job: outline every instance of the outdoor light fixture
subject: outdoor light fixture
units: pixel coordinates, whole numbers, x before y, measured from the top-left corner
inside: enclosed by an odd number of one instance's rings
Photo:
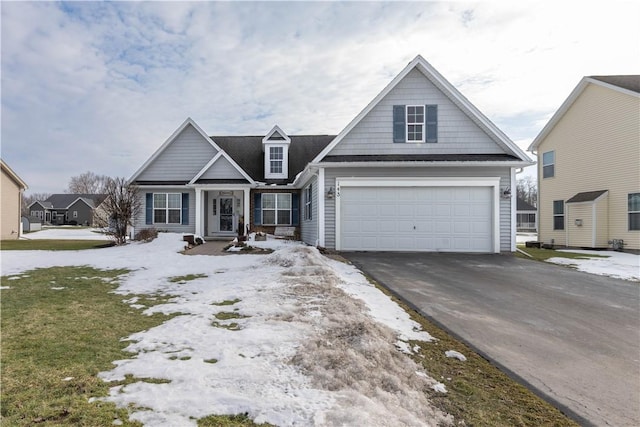
[[[326,197],[329,199],[333,199],[335,196],[335,192],[334,187],[329,187],[328,191],[327,189]]]
[[[503,190],[502,189],[501,196],[502,198],[507,199],[511,198],[511,189],[508,187]]]

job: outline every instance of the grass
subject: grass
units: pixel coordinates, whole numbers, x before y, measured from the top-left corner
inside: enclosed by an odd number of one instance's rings
[[[118,275],[127,274],[125,270],[98,270],[88,267],[56,267],[29,271],[15,279],[2,278],[2,284],[10,287],[1,291],[1,319],[2,323],[0,372],[2,380],[2,389],[0,395],[0,426],[51,426],[72,425],[97,427],[113,425],[114,420],[120,420],[124,426],[140,426],[137,422],[129,421],[127,408],[117,408],[113,403],[101,401],[88,402],[91,397],[108,396],[110,387],[140,381],[152,383],[168,383],[167,379],[126,377],[123,381],[107,383],[96,377],[99,372],[112,369],[112,362],[128,357],[122,350],[128,345],[120,339],[158,325],[173,317],[161,314],[144,315],[122,302],[124,296],[111,293],[116,288]],[[254,426],[246,415],[206,417],[198,422],[203,426]],[[161,303],[164,299],[159,297],[144,299],[148,304]]]
[[[454,416],[456,425],[479,426],[579,426],[554,407],[523,386],[513,380],[488,361],[475,353],[472,349],[454,338],[401,301],[374,281],[369,279],[376,286],[401,306],[426,331],[437,340],[431,343],[411,342],[411,347],[418,345],[420,349],[412,358],[426,370],[430,376],[446,385],[447,393],[442,394],[429,389],[429,398],[436,407]],[[444,356],[446,350],[455,350],[467,356],[466,362]]]
[[[591,254],[587,254],[571,252],[559,251],[551,249],[531,248],[527,248],[523,245],[519,245],[518,248],[532,257],[530,258],[516,251],[516,256],[528,259],[534,259],[540,261],[545,261],[550,258],[559,257],[563,258],[576,259],[603,258],[607,258],[609,256],[604,256]]]
[[[113,242],[102,240],[2,240],[0,243],[0,250],[74,250],[97,249],[113,246]]]
[[[189,275],[180,276],[176,276],[169,278],[169,282],[174,283],[178,283],[190,281],[195,280],[200,278],[204,278],[209,277],[205,274],[187,274]]]

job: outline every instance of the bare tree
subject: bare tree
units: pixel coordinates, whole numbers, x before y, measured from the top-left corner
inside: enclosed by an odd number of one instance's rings
[[[77,176],[71,177],[66,192],[73,194],[106,194],[107,187],[111,177],[104,175],[98,175],[90,171],[88,171]]]
[[[44,201],[52,195],[49,193],[34,193],[27,195],[23,195],[22,200],[22,204],[21,209],[22,215],[29,216],[30,213],[28,209],[29,205],[36,201]]]
[[[117,245],[121,245],[126,243],[127,231],[129,226],[133,226],[133,220],[140,211],[141,207],[141,202],[138,196],[137,188],[128,184],[126,178],[110,178],[106,184],[104,192],[107,196],[96,213],[96,217],[98,224],[106,229],[106,233],[112,237]]]
[[[526,176],[517,180],[516,189],[516,193],[517,197],[525,201],[531,205],[535,207],[537,206],[537,182],[530,176]]]

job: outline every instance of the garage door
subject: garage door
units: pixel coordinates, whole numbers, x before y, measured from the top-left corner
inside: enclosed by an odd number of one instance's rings
[[[342,250],[393,251],[438,251],[461,252],[493,252],[493,214],[492,187],[352,187],[341,188],[340,201],[340,246]]]

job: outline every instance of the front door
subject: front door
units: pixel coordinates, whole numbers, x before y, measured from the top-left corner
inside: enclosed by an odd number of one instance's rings
[[[222,232],[229,231],[233,232],[233,205],[234,199],[231,197],[222,197],[218,200],[220,201],[219,220],[219,230]]]

